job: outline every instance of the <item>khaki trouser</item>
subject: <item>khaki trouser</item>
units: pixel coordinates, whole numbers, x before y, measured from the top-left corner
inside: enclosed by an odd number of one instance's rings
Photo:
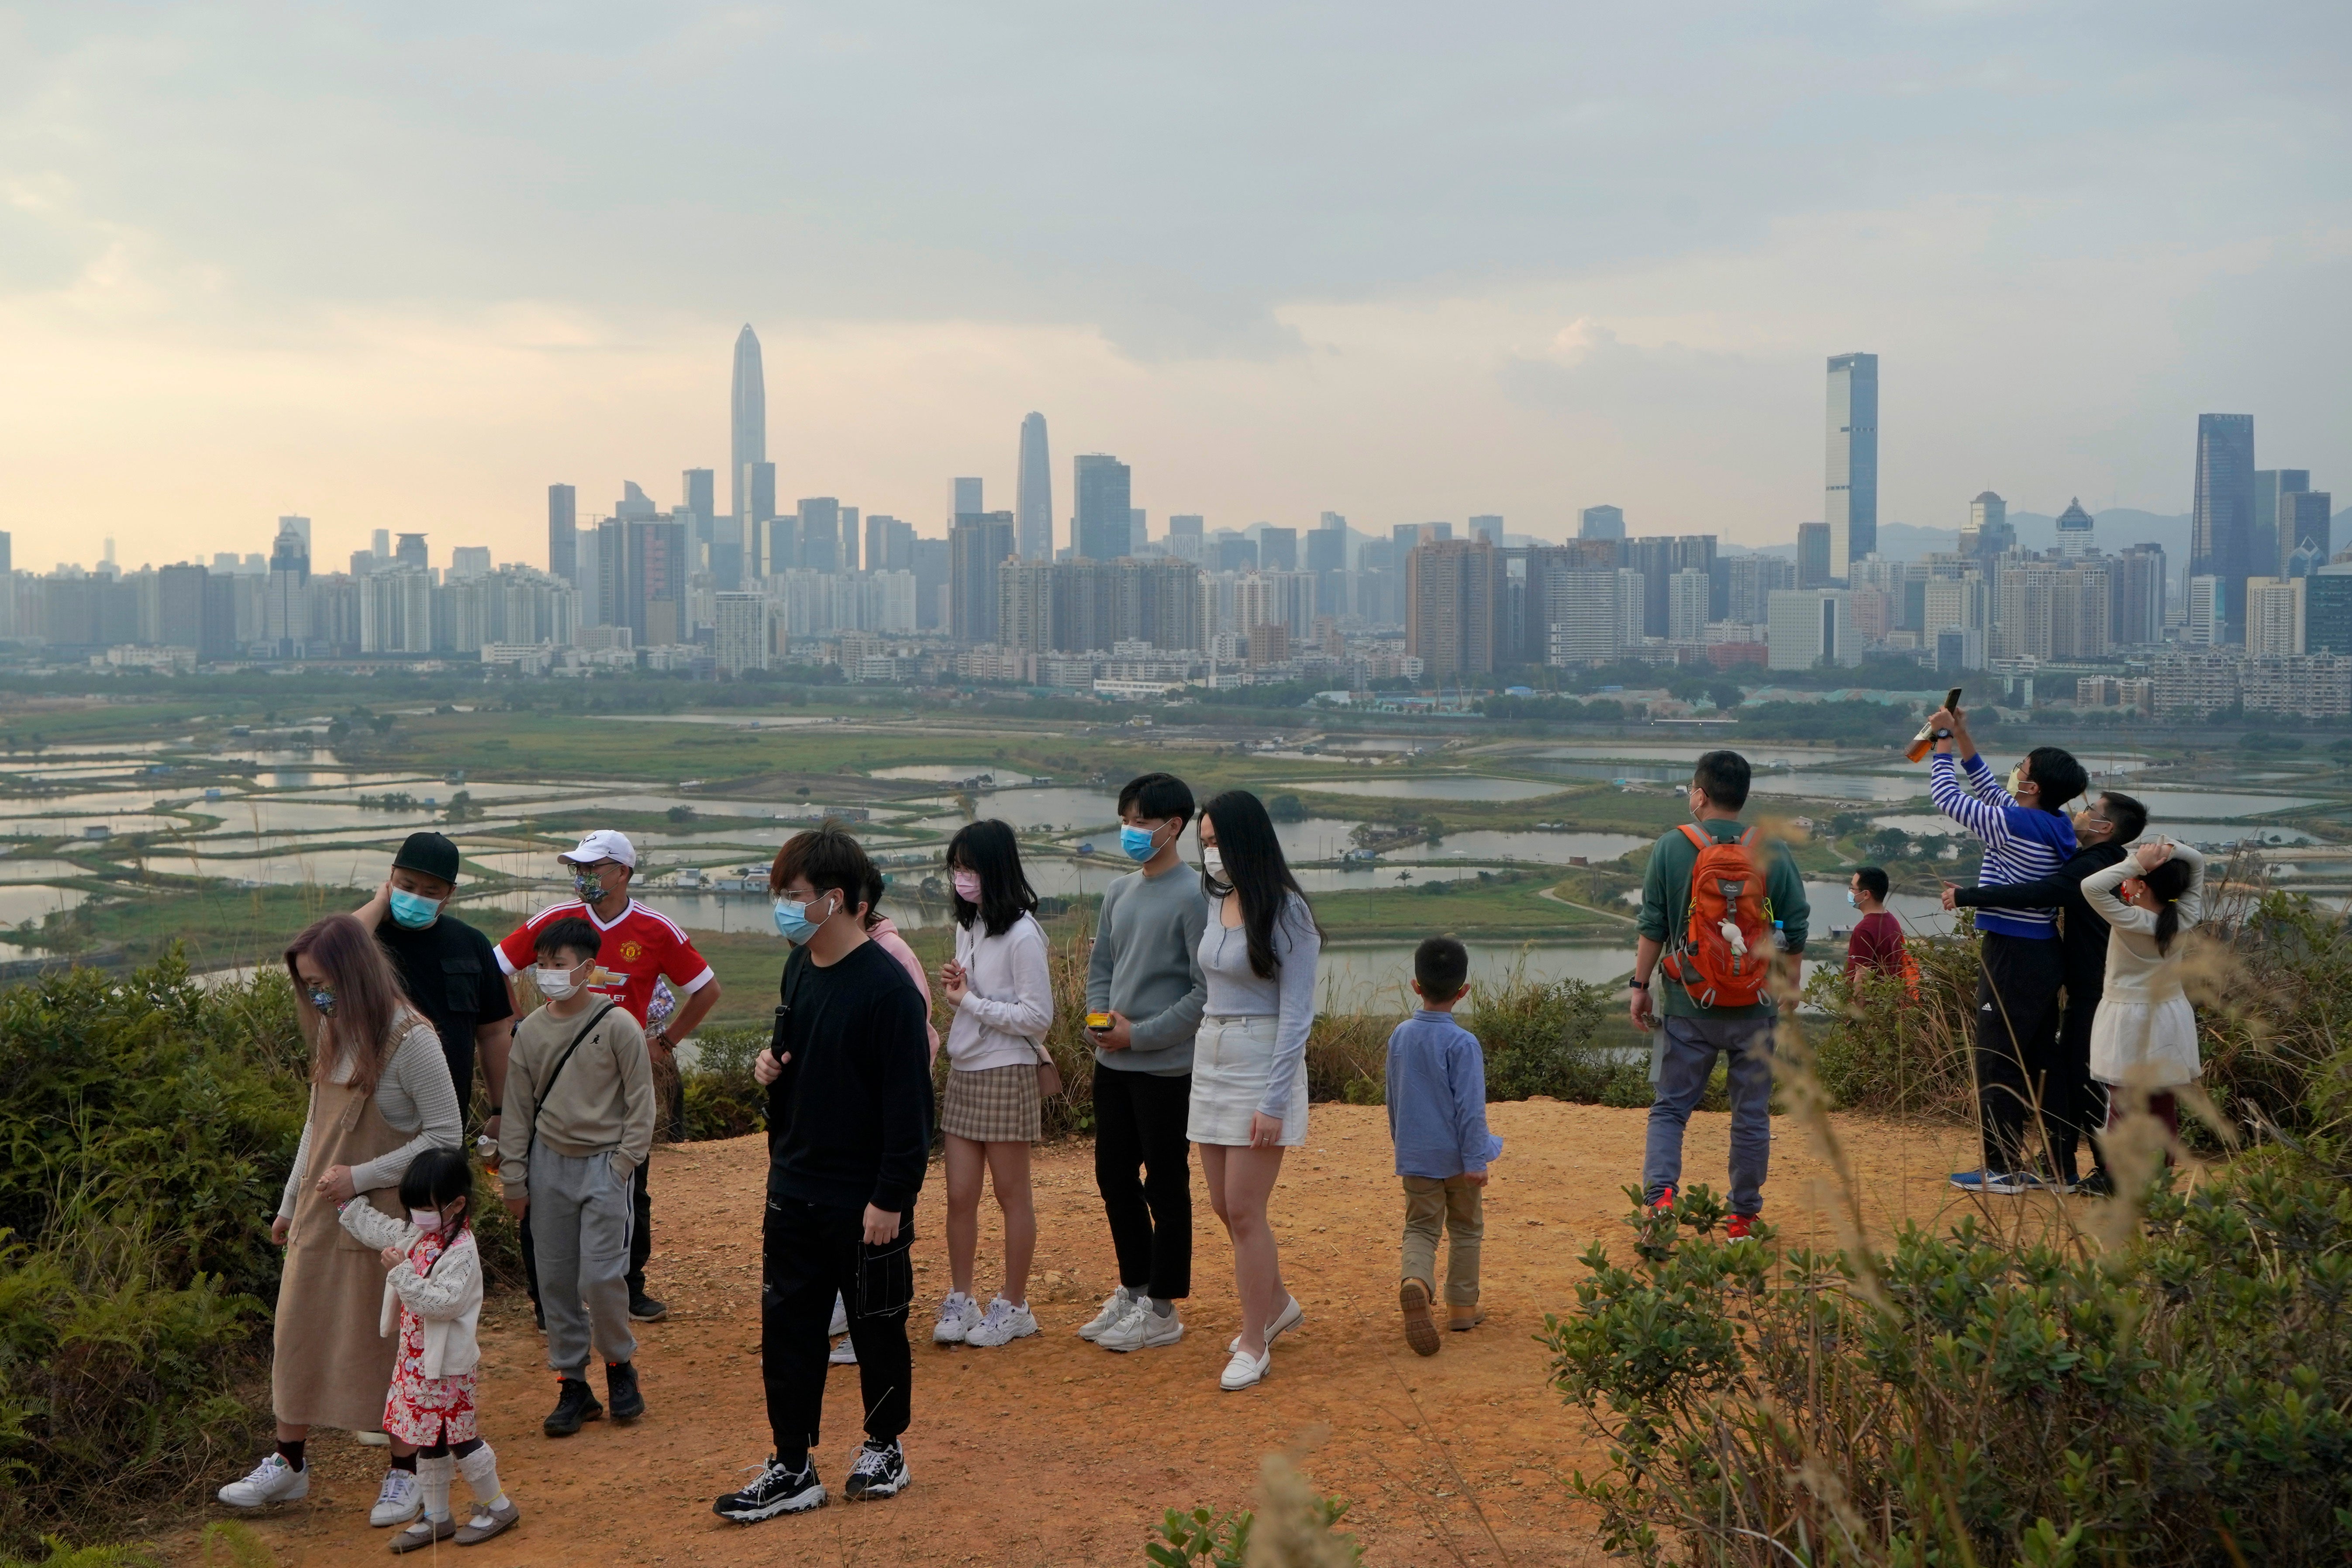
[[[1450,1240],[1444,1299],[1449,1305],[1470,1306],[1478,1302],[1480,1250],[1483,1236],[1482,1187],[1462,1175],[1443,1179],[1409,1176],[1402,1177],[1406,1197],[1401,1277],[1421,1280],[1435,1290],[1435,1256],[1441,1227],[1448,1233]]]

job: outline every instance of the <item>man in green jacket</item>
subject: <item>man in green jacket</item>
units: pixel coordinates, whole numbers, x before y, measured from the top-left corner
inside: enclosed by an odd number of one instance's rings
[[[1660,972],[1660,957],[1682,945],[1689,924],[1692,877],[1700,848],[1679,828],[1663,835],[1653,847],[1645,878],[1629,1013],[1635,1028],[1654,1032],[1651,1072],[1656,1096],[1649,1116],[1643,1173],[1645,1202],[1671,1203],[1680,1181],[1685,1128],[1704,1094],[1718,1054],[1727,1055],[1732,1118],[1729,1167],[1730,1237],[1745,1237],[1757,1220],[1769,1164],[1772,1028],[1777,1006],[1769,997],[1747,1005],[1702,1005],[1684,984]],[[1701,831],[1717,842],[1735,843],[1745,831],[1738,818],[1749,795],[1750,767],[1742,755],[1715,750],[1699,757],[1687,793],[1687,805]],[[1753,847],[1766,879],[1766,930],[1762,940],[1777,937],[1787,952],[1801,955],[1811,914],[1799,870],[1785,843]]]

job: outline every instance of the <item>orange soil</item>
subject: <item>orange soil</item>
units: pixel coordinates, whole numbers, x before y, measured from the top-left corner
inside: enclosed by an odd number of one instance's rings
[[[906,1441],[914,1484],[897,1500],[856,1506],[837,1500],[857,1436],[856,1372],[833,1373],[819,1468],[836,1500],[818,1513],[737,1527],[710,1514],[710,1499],[739,1485],[769,1448],[759,1376],[757,1300],[764,1145],[759,1137],[656,1150],[654,1285],[672,1316],[640,1331],[647,1416],[625,1428],[605,1420],[562,1442],[538,1431],[553,1388],[520,1294],[496,1299],[483,1314],[482,1420],[524,1519],[518,1529],[481,1548],[419,1555],[420,1564],[457,1556],[472,1568],[524,1563],[1140,1563],[1147,1535],[1167,1506],[1225,1508],[1250,1500],[1265,1453],[1297,1453],[1318,1489],[1345,1498],[1370,1564],[1550,1564],[1599,1560],[1590,1514],[1562,1486],[1567,1473],[1602,1462],[1586,1425],[1547,1386],[1542,1316],[1572,1308],[1580,1255],[1594,1237],[1622,1237],[1622,1185],[1637,1179],[1646,1112],[1536,1101],[1489,1107],[1507,1149],[1486,1197],[1485,1324],[1423,1360],[1404,1347],[1394,1299],[1401,1204],[1381,1109],[1316,1105],[1310,1143],[1291,1155],[1273,1208],[1289,1285],[1306,1308],[1305,1324],[1277,1345],[1271,1379],[1241,1394],[1218,1390],[1225,1342],[1237,1329],[1227,1247],[1195,1173],[1196,1285],[1181,1345],[1123,1356],[1094,1349],[1073,1334],[1117,1280],[1085,1142],[1040,1149],[1035,1166],[1041,1247],[1031,1298],[1044,1331],[995,1351],[934,1349],[927,1331],[947,1279],[937,1166],[918,1209],[915,1418]],[[310,1450],[317,1476],[310,1499],[256,1523],[284,1565],[381,1563],[389,1533],[367,1526],[383,1457],[339,1434],[320,1434]],[[1967,1131],[1841,1117],[1875,1229],[1950,1207],[1943,1173],[1969,1160]],[[1766,1208],[1786,1236],[1835,1239],[1821,1202],[1823,1164],[1783,1118]],[[1685,1179],[1720,1186],[1728,1118],[1701,1113],[1689,1130]],[[992,1290],[1001,1246],[984,1203],[979,1290]],[[163,1547],[194,1560],[195,1520]]]

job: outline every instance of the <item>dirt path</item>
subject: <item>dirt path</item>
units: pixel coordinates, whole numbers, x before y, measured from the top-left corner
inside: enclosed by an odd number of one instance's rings
[[[767,1451],[757,1353],[758,1228],[764,1146],[758,1138],[656,1150],[655,1286],[673,1314],[641,1335],[647,1417],[625,1429],[606,1421],[558,1443],[537,1430],[553,1388],[521,1297],[497,1300],[484,1314],[484,1424],[525,1518],[507,1538],[456,1555],[475,1568],[531,1563],[1139,1564],[1148,1531],[1166,1507],[1245,1502],[1266,1451],[1297,1451],[1318,1489],[1347,1498],[1370,1564],[1548,1564],[1597,1561],[1589,1518],[1560,1485],[1568,1471],[1601,1461],[1580,1422],[1545,1384],[1543,1313],[1568,1308],[1591,1239],[1621,1237],[1622,1186],[1637,1176],[1646,1112],[1528,1101],[1489,1108],[1508,1146],[1488,1194],[1484,1275],[1489,1321],[1423,1361],[1403,1346],[1393,1300],[1400,1209],[1382,1110],[1318,1104],[1310,1144],[1292,1156],[1274,1208],[1290,1285],[1306,1308],[1305,1326],[1276,1346],[1274,1375],[1256,1390],[1227,1395],[1214,1384],[1234,1329],[1229,1253],[1196,1177],[1196,1287],[1180,1346],[1124,1356],[1094,1350],[1072,1332],[1117,1281],[1085,1143],[1040,1151],[1040,1278],[1031,1295],[1045,1332],[997,1351],[934,1350],[927,1332],[946,1280],[937,1167],[919,1211],[915,1424],[906,1441],[915,1484],[898,1499],[739,1528],[709,1510]],[[383,1461],[344,1436],[322,1433],[310,1450],[318,1476],[309,1500],[257,1525],[287,1568],[383,1562],[387,1535],[365,1524]],[[1942,1174],[1964,1161],[1965,1131],[1844,1120],[1875,1227],[1903,1217],[1928,1219],[1948,1206]],[[1832,1239],[1813,1202],[1822,1167],[1782,1120],[1767,1211],[1787,1232]],[[834,1372],[819,1469],[836,1489],[856,1439],[855,1373]],[[1721,1184],[1728,1118],[1700,1114],[1688,1135],[1688,1178]],[[984,1220],[980,1289],[992,1289],[999,1243]]]

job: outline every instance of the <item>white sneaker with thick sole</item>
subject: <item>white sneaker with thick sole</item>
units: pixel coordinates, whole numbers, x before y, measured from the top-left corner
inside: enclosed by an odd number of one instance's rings
[[[1095,1341],[1104,1350],[1123,1352],[1173,1344],[1182,1339],[1185,1327],[1173,1305],[1164,1317],[1154,1310],[1150,1299],[1139,1297],[1128,1315]]]
[[[1097,1315],[1077,1330],[1078,1337],[1090,1342],[1098,1342],[1101,1335],[1123,1319],[1137,1299],[1136,1295],[1122,1284],[1106,1299]]]
[[[384,1528],[404,1524],[416,1517],[423,1506],[421,1486],[415,1472],[394,1468],[386,1472],[376,1501],[370,1513],[371,1526]]]
[[[1235,1350],[1220,1380],[1220,1387],[1225,1391],[1238,1391],[1253,1385],[1263,1380],[1270,1371],[1271,1351],[1255,1357]]]
[[[848,1318],[845,1296],[837,1292],[828,1332],[829,1336],[839,1337],[848,1332]]]
[[[942,1304],[932,1335],[935,1344],[949,1345],[964,1343],[971,1330],[978,1326],[982,1321],[981,1310],[970,1296],[961,1291],[951,1290]]]
[[[982,1321],[967,1331],[965,1342],[973,1347],[994,1348],[1017,1338],[1036,1335],[1040,1327],[1026,1303],[1016,1305],[999,1296],[992,1300]]]
[[[1266,1331],[1265,1342],[1269,1351],[1276,1339],[1303,1321],[1303,1310],[1294,1295],[1286,1299],[1285,1307]],[[1229,1343],[1229,1352],[1239,1353],[1240,1339],[1237,1334]]]
[[[852,1340],[845,1333],[832,1348],[828,1356],[828,1363],[832,1365],[853,1365],[857,1363],[858,1358]]]
[[[216,1495],[219,1501],[233,1508],[254,1509],[302,1499],[308,1494],[310,1475],[307,1469],[296,1470],[282,1455],[273,1452],[243,1479],[221,1487]]]

